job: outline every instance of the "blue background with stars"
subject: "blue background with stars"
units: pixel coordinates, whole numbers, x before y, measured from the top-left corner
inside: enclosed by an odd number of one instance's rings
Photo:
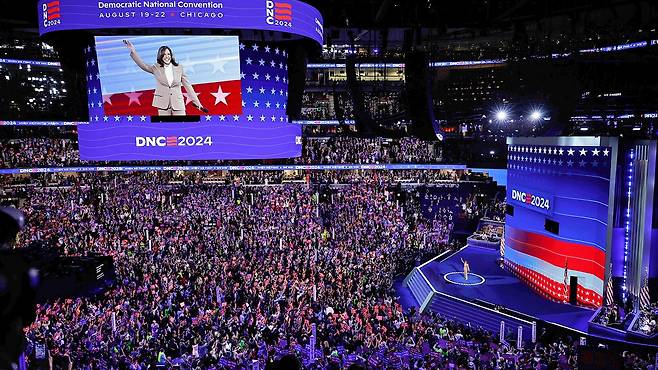
[[[517,145],[509,145],[508,150],[508,179],[507,194],[508,204],[516,204],[511,202],[511,190],[540,193],[536,195],[553,198],[552,215],[548,216],[534,209],[515,206],[514,217],[507,217],[508,226],[537,233],[564,240],[595,246],[605,252],[608,220],[608,207],[612,149],[608,147],[577,146]],[[544,228],[545,218],[560,222],[559,235],[548,233]]]

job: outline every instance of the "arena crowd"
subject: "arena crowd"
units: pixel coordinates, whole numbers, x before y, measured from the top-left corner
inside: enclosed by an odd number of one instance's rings
[[[40,240],[70,256],[97,253],[113,256],[117,277],[114,287],[99,296],[60,300],[39,306],[35,323],[27,329],[29,359],[38,345],[45,345],[51,357],[82,369],[111,368],[147,369],[151,366],[218,369],[250,368],[257,361],[260,368],[281,368],[290,355],[308,369],[341,369],[354,364],[369,368],[450,369],[520,369],[575,368],[577,343],[571,338],[544,337],[535,345],[518,350],[498,341],[498,336],[474,326],[466,326],[429,313],[420,314],[415,308],[404,310],[392,285],[421,259],[450,249],[449,228],[424,218],[413,202],[396,202],[394,186],[400,178],[419,176],[419,172],[345,171],[332,173],[314,172],[298,183],[270,183],[271,173],[252,173],[250,186],[243,181],[247,172],[231,174],[227,182],[212,182],[199,174],[147,173],[73,176],[56,186],[12,188],[11,195],[20,198],[28,220],[27,228],[20,235],[21,247]],[[314,326],[316,334],[315,359],[311,364],[310,344]],[[436,179],[450,177],[456,181],[465,176],[436,174]],[[650,359],[634,358],[644,364]]]

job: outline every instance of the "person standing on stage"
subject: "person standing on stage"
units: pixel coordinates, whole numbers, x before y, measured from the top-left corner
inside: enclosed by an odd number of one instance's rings
[[[460,258],[462,263],[463,263],[463,272],[465,280],[468,280],[468,275],[470,271],[470,269],[468,261],[465,260]]]

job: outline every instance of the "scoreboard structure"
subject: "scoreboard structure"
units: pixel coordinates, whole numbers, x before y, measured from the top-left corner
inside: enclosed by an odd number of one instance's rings
[[[508,138],[508,174],[504,261],[507,267],[534,289],[550,299],[595,307],[603,305],[605,283],[608,278],[612,243],[615,183],[617,164],[618,142],[616,138],[582,137],[547,137],[543,138]]]

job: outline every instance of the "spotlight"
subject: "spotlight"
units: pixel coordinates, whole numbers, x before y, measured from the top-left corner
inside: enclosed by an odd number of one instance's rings
[[[543,116],[541,111],[537,110],[533,110],[530,115],[531,122],[532,121],[537,121],[541,119],[542,117]]]
[[[507,119],[508,115],[507,111],[501,109],[496,112],[496,119],[499,121],[504,121]]]

